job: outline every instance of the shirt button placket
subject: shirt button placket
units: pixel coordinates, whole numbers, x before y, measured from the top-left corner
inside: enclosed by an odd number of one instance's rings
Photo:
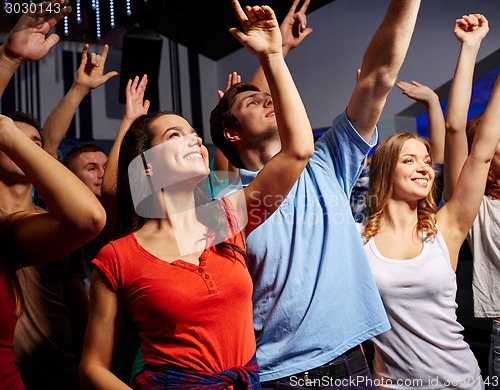
[[[201,267],[205,265],[205,262],[202,261],[197,269],[198,274],[203,278],[204,282],[207,287],[209,294],[211,294],[216,293],[215,284],[212,280],[211,276],[207,273],[203,267]]]

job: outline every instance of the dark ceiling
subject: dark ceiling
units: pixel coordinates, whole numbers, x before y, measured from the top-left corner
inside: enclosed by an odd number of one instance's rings
[[[213,60],[218,60],[242,47],[228,31],[230,27],[240,27],[232,9],[231,0],[131,0],[130,5],[132,13],[127,15],[126,0],[114,0],[114,13],[116,25],[129,31],[134,28],[150,29],[199,53]],[[76,24],[76,12],[77,0],[69,0],[73,10],[69,17],[69,35],[66,39],[91,41],[95,41],[96,21],[95,11],[91,8],[92,0],[80,0],[82,19],[80,24]],[[107,34],[113,34],[110,25],[110,0],[94,0],[99,2],[102,36],[104,41]],[[292,5],[292,0],[268,0],[267,4],[273,8],[280,23]],[[1,31],[8,31],[17,18],[17,15],[5,15],[2,9],[3,15],[0,19]],[[308,13],[328,3],[334,0],[312,0],[308,9]],[[251,0],[241,0],[242,6],[257,4]],[[58,25],[58,32],[62,35],[62,25]],[[22,3],[28,0],[16,1],[10,3]]]
[[[169,38],[198,52],[216,61],[238,49],[242,46],[228,31],[230,27],[240,27],[233,10],[230,0],[148,0],[146,4],[140,0],[137,9],[137,21],[142,26],[146,26]],[[279,21],[283,19],[293,2],[289,0],[270,0],[266,3],[273,8]],[[308,9],[309,13],[332,0],[313,0]],[[253,1],[246,0],[241,2],[242,6],[258,4]]]

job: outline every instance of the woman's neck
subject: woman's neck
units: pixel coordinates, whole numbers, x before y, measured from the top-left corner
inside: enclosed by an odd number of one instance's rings
[[[147,246],[156,248],[152,252],[160,251],[163,255],[158,257],[165,258],[173,257],[180,258],[192,254],[199,254],[205,249],[206,243],[206,227],[198,221],[193,192],[189,193],[177,191],[161,191],[161,200],[163,204],[165,213],[165,218],[157,218],[148,220],[144,226],[135,235]],[[158,243],[159,238],[167,245],[165,249],[159,249],[163,246]]]
[[[413,230],[418,221],[418,202],[412,203],[401,201],[391,200],[385,209],[382,218],[382,225],[384,230],[399,231],[408,229]]]

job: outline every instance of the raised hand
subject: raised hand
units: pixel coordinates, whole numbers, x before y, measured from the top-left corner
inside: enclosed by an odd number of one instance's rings
[[[232,86],[236,84],[241,82],[241,74],[240,76],[237,72],[233,72],[228,75],[228,78],[225,91],[226,91]],[[225,92],[221,90],[216,91],[218,92],[219,98],[222,98]]]
[[[77,86],[83,89],[87,92],[100,86],[105,83],[110,79],[118,75],[118,72],[112,71],[104,74],[104,69],[109,47],[106,43],[101,54],[92,53],[88,55],[89,44],[85,44],[82,53],[81,62],[77,71],[75,83]]]
[[[402,93],[410,98],[427,105],[433,100],[439,100],[437,95],[431,88],[416,81],[412,81],[411,83],[403,81],[397,81],[396,86],[401,89]]]
[[[230,31],[237,40],[251,52],[258,57],[266,55],[278,54],[282,57],[282,41],[281,34],[277,20],[273,10],[267,6],[246,6],[244,11],[237,0],[233,0],[232,3],[236,15],[242,26],[243,32],[236,28],[231,28]]]
[[[283,50],[287,52],[297,47],[307,36],[313,32],[313,28],[307,28],[307,21],[306,12],[311,0],[305,0],[302,6],[298,12],[295,11],[300,1],[301,0],[294,0],[294,1],[291,7],[280,26],[280,30],[282,35],[282,42]]]
[[[141,115],[147,114],[150,104],[150,100],[144,100],[144,96],[146,88],[148,81],[146,73],[139,82],[139,76],[135,76],[134,80],[129,79],[125,90],[126,96],[126,100],[124,116],[124,120],[127,120],[131,122]]]
[[[67,6],[68,0],[53,0],[48,2],[38,3],[36,8],[36,12],[30,12],[23,14],[9,34],[5,47],[5,54],[13,61],[20,63],[28,61],[36,61],[44,57],[53,46],[58,43],[60,37],[56,34],[52,34],[46,37],[50,29],[59,21],[71,11],[71,7]]]
[[[429,125],[429,136],[434,158],[434,162],[441,164],[444,162],[445,128],[445,122],[438,95],[429,87],[413,80],[411,83],[403,81],[398,81],[396,85],[403,93],[405,95],[412,99],[425,105],[427,110]]]
[[[115,140],[109,154],[101,188],[101,194],[102,198],[105,203],[109,221],[114,221],[116,216],[116,186],[118,167],[118,162],[119,152],[123,139],[131,124],[139,115],[147,114],[150,104],[149,100],[144,100],[144,95],[148,80],[145,74],[139,82],[139,75],[128,81],[125,92],[126,94],[126,101],[124,114]]]
[[[295,48],[313,31],[311,28],[307,28],[307,23],[306,12],[310,2],[310,0],[305,0],[304,3],[297,13],[296,9],[300,0],[294,0],[292,5],[280,26],[280,30],[282,37],[282,53],[284,57],[287,56],[290,51]],[[270,92],[262,67],[259,67],[252,78],[251,83],[258,87],[261,91]]]
[[[81,62],[76,74],[76,79],[72,86],[63,98],[49,115],[43,126],[44,149],[53,156],[57,158],[58,147],[65,136],[68,130],[72,120],[80,104],[85,97],[91,90],[100,86],[119,73],[114,71],[104,74],[104,67],[108,51],[108,47],[106,44],[101,55],[93,53],[89,56],[87,54],[89,46],[87,43],[83,48]]]
[[[456,20],[454,31],[454,33],[458,40],[462,43],[467,42],[471,42],[480,43],[487,34],[489,30],[489,26],[488,21],[484,15],[480,14],[468,14],[470,15],[465,15],[461,18]]]

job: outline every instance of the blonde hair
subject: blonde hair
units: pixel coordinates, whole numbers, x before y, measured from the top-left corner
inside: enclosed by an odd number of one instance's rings
[[[377,147],[374,153],[370,164],[369,187],[367,198],[367,204],[368,216],[362,236],[363,240],[367,242],[378,233],[381,227],[381,221],[393,191],[394,172],[402,148],[406,140],[415,139],[423,143],[426,148],[428,153],[432,161],[432,151],[428,140],[413,133],[396,133],[382,141]],[[418,220],[416,228],[419,233],[424,233],[427,238],[435,237],[437,233],[435,213],[437,212],[437,208],[435,200],[435,184],[433,188],[425,198],[418,201]]]

